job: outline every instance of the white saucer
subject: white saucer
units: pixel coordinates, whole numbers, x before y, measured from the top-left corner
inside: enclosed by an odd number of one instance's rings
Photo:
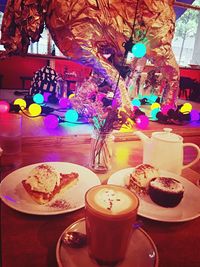
[[[140,202],[138,213],[141,216],[154,220],[166,222],[182,222],[191,220],[200,217],[200,191],[198,187],[188,180],[183,177],[176,174],[172,173],[162,170],[160,170],[160,176],[169,177],[173,178],[181,182],[184,187],[184,194],[183,198],[180,203],[176,207],[168,208],[160,206],[155,203],[150,199],[149,195],[141,196],[138,195]],[[134,168],[127,168],[118,171],[111,175],[111,176],[108,180],[108,184],[113,184],[118,185],[125,186],[125,181],[128,176],[133,172]]]
[[[155,245],[151,238],[147,234],[146,232],[139,228],[134,231],[130,241],[130,244],[124,261],[115,267],[131,267],[129,266],[138,267],[158,267],[158,253]],[[66,245],[62,243],[61,238],[64,233],[70,231],[77,231],[85,234],[85,218],[77,221],[70,225],[62,234],[59,239],[57,243],[56,250],[56,254],[57,262],[59,267],[98,267],[99,265],[89,257],[88,252],[87,246],[78,249],[74,248],[67,247]]]
[[[100,184],[100,180],[96,174],[87,168],[80,165],[75,164],[66,162],[45,162],[26,166],[16,170],[11,173],[2,180],[0,184],[0,197],[3,202],[11,208],[24,213],[38,215],[54,215],[66,213],[71,212],[84,207],[85,203],[84,196],[87,190],[92,187]],[[64,190],[56,195],[50,202],[44,205],[40,205],[33,201],[32,199],[25,190],[22,185],[22,180],[26,179],[31,171],[37,166],[42,164],[46,164],[50,165],[55,168],[58,173],[66,173],[77,172],[79,175],[77,184],[66,190]]]

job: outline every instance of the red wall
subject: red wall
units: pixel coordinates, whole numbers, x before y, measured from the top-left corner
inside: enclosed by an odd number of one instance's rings
[[[200,69],[193,69],[181,68],[180,72],[181,76],[185,77],[189,77],[190,78],[198,81],[199,83],[200,81]]]
[[[3,76],[2,83],[2,88],[17,89],[21,88],[21,83],[20,76],[33,76],[34,72],[46,65],[47,60],[42,59],[38,58],[24,57],[11,57],[3,61],[2,59],[0,62],[0,72]]]
[[[2,84],[2,88],[11,89],[22,89],[22,84],[20,76],[26,76],[33,77],[35,72],[43,67],[47,65],[48,58],[36,57],[20,57],[14,56],[4,60],[0,60],[0,75],[3,75]],[[66,66],[66,68],[68,73],[74,73],[78,76],[74,77],[73,74],[70,78],[71,80],[82,77],[88,77],[91,71],[91,68],[86,67],[77,63],[67,60],[59,59],[51,59],[51,66],[55,66],[54,68],[58,74],[64,74],[64,70]],[[30,82],[26,81],[26,87],[30,86]]]
[[[2,88],[15,89],[21,89],[22,87],[20,76],[26,76],[33,77],[35,72],[43,67],[47,65],[48,57],[29,57],[31,56],[24,57],[20,57],[14,56],[4,60],[0,60],[0,75],[3,75],[2,84]],[[91,68],[86,67],[77,63],[70,61],[66,59],[65,60],[56,58],[56,59],[51,58],[51,66],[56,70],[58,74],[64,74],[64,70],[66,66],[66,68],[68,73],[74,73],[78,76],[74,77],[73,75],[68,79],[77,80],[83,77],[88,77],[91,71]],[[198,80],[200,83],[200,69],[198,70],[183,68],[181,68],[181,76],[185,76],[194,79]],[[26,87],[29,87],[30,82],[26,81]]]

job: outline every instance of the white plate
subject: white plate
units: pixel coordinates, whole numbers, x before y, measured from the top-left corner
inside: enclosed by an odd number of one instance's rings
[[[142,229],[138,228],[133,232],[125,259],[122,263],[118,264],[117,267],[128,267],[132,266],[137,267],[158,267],[158,253],[155,245],[151,238]],[[59,267],[98,267],[99,265],[88,256],[88,250],[87,246],[78,249],[74,248],[67,247],[66,245],[62,243],[61,238],[64,233],[70,231],[77,231],[85,234],[85,218],[75,222],[66,229],[62,234],[59,239],[57,243],[56,250],[56,254],[57,262]]]
[[[178,206],[171,208],[166,208],[158,205],[152,201],[148,195],[144,196],[139,196],[140,202],[139,208],[138,210],[138,214],[144,217],[155,220],[167,222],[179,222],[188,221],[196,218],[200,216],[200,192],[199,188],[192,183],[186,179],[178,175],[165,171],[160,170],[160,176],[169,177],[173,178],[180,181],[184,187],[184,195],[182,200]],[[127,168],[119,171],[113,174],[108,180],[108,184],[114,184],[118,185],[125,186],[125,177],[129,176],[133,172],[134,168]]]
[[[77,172],[79,175],[78,183],[56,195],[49,203],[44,205],[40,205],[33,201],[29,194],[25,190],[21,182],[22,180],[26,179],[31,170],[37,166],[44,163],[39,163],[31,165],[18,169],[11,173],[3,179],[0,185],[0,194],[2,201],[10,207],[18,211],[30,214],[41,215],[53,215],[65,213],[73,211],[82,208],[84,205],[84,196],[87,190],[92,187],[101,183],[97,175],[90,170],[82,166],[75,164],[63,162],[44,162],[52,166],[59,172],[64,173]]]

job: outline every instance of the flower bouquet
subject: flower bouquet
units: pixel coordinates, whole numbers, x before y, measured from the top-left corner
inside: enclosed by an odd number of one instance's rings
[[[107,171],[111,168],[112,148],[112,143],[114,139],[112,134],[113,130],[120,130],[122,126],[130,124],[130,119],[128,114],[126,111],[119,108],[115,108],[108,106],[106,112],[101,116],[97,116],[93,117],[92,121],[94,126],[94,132],[92,136],[91,143],[90,167],[93,171],[103,173]]]

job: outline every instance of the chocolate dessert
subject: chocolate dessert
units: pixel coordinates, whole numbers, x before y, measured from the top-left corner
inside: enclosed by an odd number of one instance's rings
[[[149,184],[149,195],[152,200],[153,201],[157,204],[164,207],[174,207],[178,205],[182,199],[183,197],[184,192],[184,188],[182,184],[178,181],[176,179],[165,177],[159,177],[151,180]]]

